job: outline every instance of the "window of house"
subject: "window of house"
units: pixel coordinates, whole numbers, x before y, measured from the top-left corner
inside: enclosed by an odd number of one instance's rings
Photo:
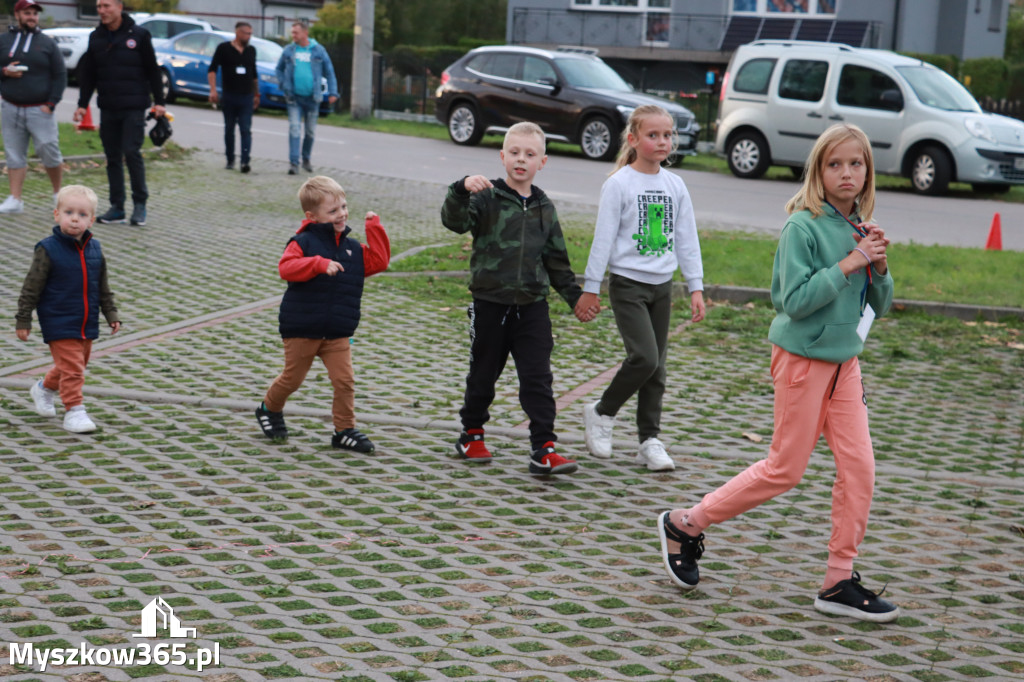
[[[838,90],[836,94],[836,100],[838,104],[849,106],[874,109],[893,110],[893,106],[883,101],[883,95],[887,92],[900,92],[897,83],[887,75],[874,69],[855,65],[845,65],[841,71]]]
[[[573,0],[571,9],[616,11],[635,12],[641,12],[652,9],[669,11],[671,4],[671,0]]]
[[[738,92],[757,94],[767,94],[769,83],[776,61],[776,59],[760,58],[750,60],[743,65],[734,78],[733,89]]]
[[[781,76],[779,86],[779,97],[804,101],[819,101],[822,97],[828,71],[828,63],[823,61],[792,59],[786,63]]]
[[[989,19],[988,26],[988,30],[994,32],[998,32],[1002,30],[1003,4],[1002,0],[991,0]]]
[[[731,13],[750,14],[757,14],[770,16],[791,15],[818,16],[835,16],[838,0],[732,0]]]

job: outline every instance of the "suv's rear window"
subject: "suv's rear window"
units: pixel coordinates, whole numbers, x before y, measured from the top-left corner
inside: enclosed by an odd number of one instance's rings
[[[819,101],[823,94],[829,65],[826,61],[791,59],[785,64],[779,83],[779,96],[783,98],[807,101]]]
[[[737,92],[760,94],[767,94],[769,83],[776,61],[774,58],[758,58],[746,62],[740,69],[736,75],[733,88]]]
[[[487,53],[475,56],[467,63],[466,67],[481,74],[510,79],[519,79],[518,68],[522,58],[518,55],[494,53]]]

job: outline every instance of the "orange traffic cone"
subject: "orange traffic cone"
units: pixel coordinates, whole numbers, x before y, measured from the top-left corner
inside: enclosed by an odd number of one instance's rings
[[[91,111],[91,107],[87,107],[85,116],[83,118],[76,126],[76,130],[80,132],[83,131],[93,131],[98,130],[92,120]]]
[[[1001,251],[1002,249],[1000,213],[996,212],[994,215],[987,241],[985,248],[988,250],[992,250]]]

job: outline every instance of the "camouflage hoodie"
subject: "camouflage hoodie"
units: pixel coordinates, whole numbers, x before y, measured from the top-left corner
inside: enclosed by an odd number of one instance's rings
[[[441,212],[442,223],[449,229],[460,234],[471,232],[473,239],[470,290],[475,298],[500,304],[523,305],[545,299],[551,285],[570,306],[574,307],[582,291],[571,268],[558,218],[553,204],[538,187],[533,186],[530,197],[523,199],[502,180],[492,180],[494,187],[474,194],[465,190],[464,178],[450,185]]]

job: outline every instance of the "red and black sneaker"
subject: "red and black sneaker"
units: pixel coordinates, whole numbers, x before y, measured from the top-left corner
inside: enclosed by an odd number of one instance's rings
[[[455,445],[456,451],[464,458],[471,461],[479,463],[489,463],[493,457],[484,442],[484,429],[469,429],[462,432]]]
[[[556,452],[553,442],[548,441],[544,446],[532,452],[528,470],[532,474],[544,475],[555,474],[567,474],[575,472],[578,468],[577,462],[563,457]]]

